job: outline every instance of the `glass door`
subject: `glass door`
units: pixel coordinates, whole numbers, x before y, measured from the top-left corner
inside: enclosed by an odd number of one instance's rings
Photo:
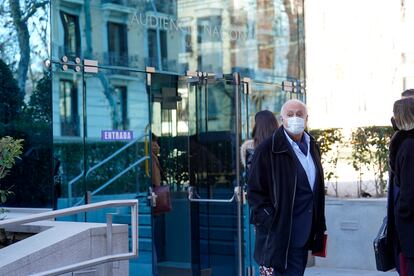
[[[191,246],[190,207],[186,195],[186,189],[189,183],[188,176],[188,115],[188,89],[184,78],[177,75],[153,73],[149,76],[148,91],[150,102],[149,106],[150,114],[151,161],[149,167],[151,171],[153,187],[160,185],[169,187],[172,210],[166,213],[152,216],[153,275],[191,275]],[[153,207],[159,204],[155,197]]]
[[[195,77],[199,79],[197,89],[192,90],[189,95],[191,103],[190,108],[195,115],[190,117],[193,121],[189,128],[190,152],[189,170],[190,176],[190,186],[188,190],[188,197],[191,203],[191,212],[192,230],[191,234],[193,254],[193,262],[194,270],[213,275],[242,275],[243,252],[242,241],[242,206],[239,153],[241,130],[241,82],[238,74],[220,76],[204,74]]]
[[[243,275],[243,265],[244,259],[242,186],[239,157],[239,149],[241,138],[247,136],[247,124],[242,125],[241,114],[247,118],[248,110],[246,108],[247,98],[238,74],[222,76],[198,72],[184,76],[179,76],[151,73],[151,82],[149,86],[151,127],[152,139],[156,139],[160,151],[153,157],[159,164],[161,172],[161,185],[169,185],[171,193],[172,210],[165,214],[153,216],[153,245],[155,254],[154,274],[163,275]],[[242,97],[244,110],[242,111]]]
[[[154,275],[192,275],[191,259],[191,237],[190,205],[187,199],[186,190],[189,184],[188,164],[189,160],[189,141],[188,136],[189,124],[189,91],[192,85],[188,85],[186,77],[176,75],[152,73],[149,79],[148,91],[150,99],[151,144],[153,151],[151,155],[152,186],[160,185],[169,187],[170,191],[172,210],[166,213],[152,216],[154,257],[153,270]],[[155,206],[158,200],[154,199]]]

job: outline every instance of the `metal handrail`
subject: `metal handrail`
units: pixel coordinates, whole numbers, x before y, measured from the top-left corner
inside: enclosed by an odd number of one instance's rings
[[[96,265],[104,263],[134,258],[138,256],[138,234],[136,229],[138,229],[138,200],[134,199],[135,200],[113,200],[89,204],[52,211],[29,215],[24,217],[0,221],[0,229],[9,226],[19,225],[42,220],[54,219],[55,218],[93,210],[112,207],[127,206],[131,206],[132,251],[127,253],[115,254],[111,254],[66,266],[38,273],[32,274],[34,276],[58,275],[74,271]],[[110,219],[107,223],[107,233],[112,233],[112,220]],[[111,239],[110,235],[107,235],[107,239]]]
[[[118,155],[127,148],[143,138],[145,138],[149,134],[145,134],[141,136],[137,138],[136,138],[125,145],[106,158],[95,165],[93,167],[89,168],[85,175],[85,179],[87,178],[90,173],[98,168]],[[81,179],[84,174],[83,171],[81,174],[75,177],[75,178],[68,182],[68,196],[69,202],[71,202],[72,196],[72,188],[73,184],[77,182],[80,178]]]
[[[81,173],[70,181],[68,183],[68,200],[71,205],[72,197],[72,185],[83,177],[84,173],[84,171],[81,172]]]
[[[114,177],[93,191],[90,195],[92,196],[96,194],[111,184],[116,180],[119,178],[134,167],[151,158],[148,157],[150,156],[144,156],[132,164],[127,168],[122,171]],[[75,204],[72,206],[79,206],[84,200],[84,198],[83,198],[80,200]]]
[[[241,199],[241,188],[240,186],[236,186],[234,189],[234,192],[232,197],[228,199],[201,199],[199,195],[197,193],[195,189],[196,188],[191,186],[189,187],[188,188],[188,200],[191,202],[195,202],[214,203],[231,203],[236,200],[237,201],[239,202]]]
[[[147,134],[145,134],[133,140],[127,144],[122,147],[111,155],[100,162],[94,166],[89,169],[86,173],[85,178],[87,178],[90,173],[104,164],[109,161],[113,158],[119,154],[128,147],[130,146],[139,140],[149,135]]]

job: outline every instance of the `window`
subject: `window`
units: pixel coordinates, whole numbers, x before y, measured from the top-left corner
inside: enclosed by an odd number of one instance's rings
[[[212,16],[210,17],[201,17],[197,19],[197,41],[199,44],[207,42],[218,42],[222,41],[222,37],[221,30],[222,26],[221,17],[219,16]]]
[[[63,25],[64,33],[64,54],[69,57],[75,57],[80,55],[80,33],[78,17],[74,15],[66,14],[68,13],[61,12],[61,16]]]
[[[156,67],[158,69],[162,69],[158,66],[158,46],[157,31],[153,29],[148,29],[148,53],[149,59],[148,66]],[[168,69],[168,57],[167,36],[167,32],[163,30],[159,30],[160,39],[160,43],[159,47],[161,56],[160,59],[161,63],[164,70]]]
[[[191,53],[193,52],[192,41],[191,28],[190,31],[185,33],[185,52],[187,53]]]
[[[171,0],[167,1],[163,0],[157,0],[153,1],[155,3],[155,7],[157,12],[162,13],[173,15],[176,15],[177,13],[177,5],[176,0]],[[151,6],[151,9],[153,9],[153,6]]]
[[[126,25],[110,22],[108,22],[108,55],[110,64],[118,64],[127,65],[128,61],[127,30]]]
[[[274,50],[273,46],[269,45],[258,45],[258,67],[262,69],[273,69],[274,67]]]
[[[114,128],[119,129],[127,130],[128,128],[128,124],[127,103],[127,87],[125,86],[115,86],[114,89],[116,105],[117,113],[119,114],[120,118],[119,124]]]
[[[71,81],[67,80],[60,80],[60,112],[61,132],[62,136],[79,136],[79,125],[78,102],[78,95],[77,86],[76,82]]]

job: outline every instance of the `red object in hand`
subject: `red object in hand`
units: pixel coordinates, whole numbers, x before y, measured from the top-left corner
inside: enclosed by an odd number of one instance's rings
[[[324,234],[323,249],[321,252],[317,252],[312,254],[314,256],[321,257],[325,258],[327,255],[327,236],[328,238],[327,234]]]
[[[407,261],[405,255],[401,252],[399,255],[400,271],[400,276],[408,276],[409,274],[409,269]]]

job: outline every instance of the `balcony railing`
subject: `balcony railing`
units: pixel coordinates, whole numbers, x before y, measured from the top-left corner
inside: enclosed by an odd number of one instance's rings
[[[113,65],[128,66],[129,62],[129,58],[127,53],[110,52],[106,52],[105,54],[104,52],[104,64]]]
[[[101,3],[104,4],[115,4],[119,5],[132,7],[132,6],[136,5],[137,1],[135,0],[101,0]]]
[[[173,72],[175,72],[178,70],[177,66],[177,62],[176,60],[168,59],[165,58],[161,60],[161,64],[162,68],[159,68],[158,62],[157,58],[153,57],[153,58],[148,57],[146,58],[145,59],[145,65],[148,67],[153,67],[157,69],[158,70]]]

